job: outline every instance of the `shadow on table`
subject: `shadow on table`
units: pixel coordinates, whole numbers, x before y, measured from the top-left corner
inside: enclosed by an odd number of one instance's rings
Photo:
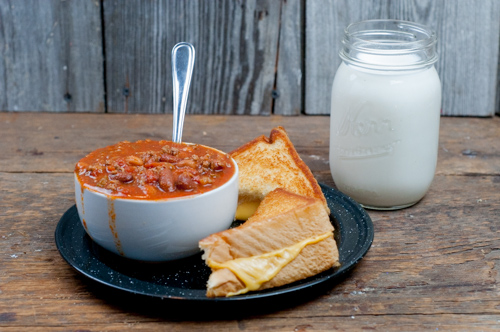
[[[82,282],[86,283],[88,291],[108,304],[120,310],[138,314],[149,317],[153,317],[176,321],[181,321],[185,320],[194,321],[229,320],[240,319],[252,316],[267,314],[291,308],[312,301],[331,290],[343,281],[346,276],[344,276],[333,283],[329,283],[281,295],[275,298],[269,297],[254,299],[247,299],[240,301],[200,301],[163,299],[155,297],[133,294],[108,287],[96,282],[89,282],[86,278],[81,278]]]

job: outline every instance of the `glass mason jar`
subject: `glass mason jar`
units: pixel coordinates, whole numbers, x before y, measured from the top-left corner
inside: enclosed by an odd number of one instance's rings
[[[332,175],[337,188],[367,208],[389,210],[404,208],[415,204],[425,195],[433,179],[437,162],[441,98],[441,83],[433,64],[437,61],[436,44],[437,39],[435,33],[422,25],[410,22],[391,20],[370,20],[351,24],[345,30],[340,56],[343,60],[336,73],[332,87],[330,137],[330,166]]]

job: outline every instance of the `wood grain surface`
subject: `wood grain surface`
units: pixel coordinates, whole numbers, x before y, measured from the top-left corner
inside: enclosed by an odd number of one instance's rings
[[[328,0],[326,1],[308,1],[306,7],[306,56],[305,109],[307,114],[330,114],[330,105],[331,87],[335,73],[341,61],[338,55],[345,27],[351,23],[369,19],[395,19],[418,22],[426,25],[435,30],[438,37],[437,49],[439,54],[439,59],[436,65],[442,84],[443,93],[442,114],[447,115],[462,115],[491,116],[499,111],[495,104],[500,87],[497,82],[497,73],[499,57],[500,15],[500,1],[483,1],[479,7],[474,0],[440,1],[424,0],[408,1],[400,0],[394,1]]]
[[[329,114],[331,85],[340,61],[338,53],[343,30],[350,23],[366,19],[389,18],[414,21],[428,25],[437,31],[440,58],[436,65],[443,83],[443,115],[491,116],[500,110],[499,60],[500,4],[498,0],[462,0],[387,0],[373,1],[351,0],[286,0],[168,1],[162,0],[140,1],[97,0],[81,1],[37,0],[0,0],[0,111],[15,111],[142,113],[170,113],[172,109],[171,49],[178,41],[192,42],[198,52],[187,112],[193,114],[284,115],[315,114]]]
[[[192,1],[187,2],[163,1],[133,2],[124,7],[120,1],[104,1],[104,10],[106,53],[106,66],[108,109],[109,113],[172,113],[171,49],[177,43],[183,41],[192,43],[196,50],[196,59],[188,107],[190,113],[231,114],[255,114],[268,115],[272,113],[272,92],[275,80],[280,14],[280,1],[260,1],[253,0],[241,2],[232,1],[216,2]]]
[[[308,296],[270,305],[207,308],[140,297],[109,289],[78,274],[59,255],[54,242],[54,230],[63,213],[74,204],[73,179],[72,171],[77,160],[93,149],[125,139],[170,138],[171,116],[164,115],[0,113],[0,189],[0,330],[9,332],[22,330],[37,331],[234,331],[366,331],[495,331],[500,329],[499,284],[500,232],[500,154],[498,148],[500,119],[442,118],[438,167],[433,184],[423,200],[411,208],[392,212],[368,211],[375,228],[375,238],[371,249],[358,266],[344,279]],[[193,115],[186,118],[185,140],[206,144],[228,151],[261,134],[268,135],[272,127],[282,124],[288,132],[298,151],[320,182],[333,186],[328,163],[329,124],[326,117],[295,117],[209,116]]]
[[[0,110],[19,111],[86,112],[104,112],[103,50],[100,11],[100,4],[99,0],[87,1],[43,1],[29,0],[15,1],[1,0],[0,5]]]
[[[304,108],[303,101],[304,71],[304,48],[305,44],[303,26],[304,28],[304,15],[305,1],[282,1],[281,5],[280,26],[277,65],[276,82],[272,95],[274,102],[273,114],[280,115],[297,115],[301,114]]]

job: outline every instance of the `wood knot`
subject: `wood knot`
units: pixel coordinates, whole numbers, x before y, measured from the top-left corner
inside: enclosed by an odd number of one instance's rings
[[[64,100],[68,103],[70,103],[72,100],[72,95],[70,93],[66,93],[64,96]]]
[[[467,149],[462,151],[462,155],[474,158],[475,157],[478,155],[478,152],[473,150]]]

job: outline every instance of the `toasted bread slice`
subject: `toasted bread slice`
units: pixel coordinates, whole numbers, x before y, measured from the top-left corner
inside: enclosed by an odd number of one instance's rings
[[[318,198],[322,201],[326,211],[329,212],[326,200],[317,182],[309,168],[300,157],[283,127],[276,127],[271,131],[269,139],[263,135],[247,143],[230,153],[231,157],[237,162],[239,169],[239,191],[238,208],[235,219],[245,220],[252,215],[267,194],[277,188],[283,188],[300,195]]]
[[[283,285],[312,276],[338,265],[338,250],[333,235],[333,227],[321,200],[316,198],[300,196],[280,188],[269,193],[261,203],[255,214],[243,224],[235,228],[213,234],[200,241],[199,246],[204,252],[202,257],[212,269],[207,285],[207,297],[230,296]]]

